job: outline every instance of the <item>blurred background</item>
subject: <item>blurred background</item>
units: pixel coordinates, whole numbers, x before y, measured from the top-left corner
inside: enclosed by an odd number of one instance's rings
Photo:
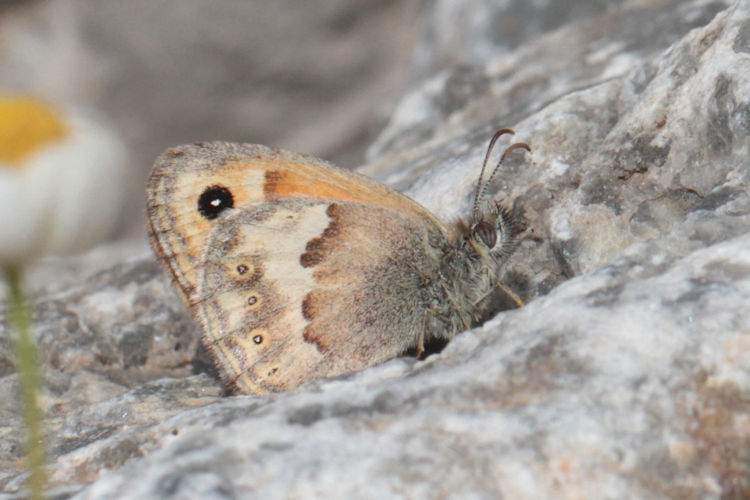
[[[222,0],[47,0],[5,1],[0,2],[0,93],[7,96],[32,95],[56,108],[81,112],[120,140],[126,153],[124,175],[111,177],[123,194],[121,209],[108,237],[144,237],[143,187],[155,157],[167,147],[188,142],[217,139],[261,143],[324,157],[349,168],[361,164],[364,149],[382,127],[407,81],[419,0],[278,0],[270,1]],[[96,199],[97,204],[117,201],[110,196]]]
[[[273,0],[0,0],[0,266],[40,255],[72,253],[107,238],[145,241],[144,186],[155,157],[170,146],[202,140],[222,140],[261,143],[326,158],[343,167],[354,168],[363,163],[365,149],[378,136],[407,87],[445,68],[483,67],[486,61],[568,21],[585,17],[620,4],[620,0],[583,0],[550,4],[546,1],[503,0]]]

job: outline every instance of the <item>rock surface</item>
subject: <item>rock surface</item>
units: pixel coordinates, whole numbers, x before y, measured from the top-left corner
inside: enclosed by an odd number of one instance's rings
[[[36,294],[38,334],[45,366],[53,482],[60,497],[88,498],[319,498],[748,498],[750,492],[750,192],[750,4],[698,1],[625,2],[604,10],[597,4],[554,30],[503,45],[499,33],[481,30],[466,60],[451,60],[448,40],[438,40],[447,2],[437,2],[427,14],[418,50],[417,68],[445,68],[417,83],[401,102],[386,130],[372,147],[366,171],[407,192],[445,218],[466,214],[486,142],[494,129],[510,125],[534,150],[525,162],[520,154],[502,167],[492,192],[513,206],[528,228],[519,248],[505,268],[507,282],[528,300],[526,308],[502,313],[482,327],[459,335],[440,353],[421,361],[403,357],[347,377],[316,382],[294,392],[268,398],[225,396],[196,353],[197,331],[146,247],[120,263]],[[0,332],[0,488],[13,498],[21,486],[19,424],[14,403],[15,379],[5,331]],[[465,2],[496,20],[504,9],[489,2]],[[502,45],[496,57],[484,54],[482,47]],[[86,255],[69,265],[85,270]]]

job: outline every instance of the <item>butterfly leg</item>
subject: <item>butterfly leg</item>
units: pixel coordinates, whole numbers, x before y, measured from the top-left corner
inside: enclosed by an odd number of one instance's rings
[[[416,353],[415,357],[420,360],[425,351],[424,348],[425,337],[425,333],[427,329],[428,318],[428,314],[431,314],[436,317],[440,317],[435,312],[430,309],[426,309],[423,313],[422,318],[422,324],[417,338],[416,349]]]
[[[417,339],[416,350],[416,356],[415,354],[416,359],[420,359],[424,351],[424,343],[426,324],[427,314],[427,310],[423,315],[422,321],[422,325],[419,332]]]
[[[525,305],[518,295],[514,292],[508,287],[500,283],[499,282],[496,286],[509,296],[516,304],[519,308]]]
[[[525,304],[519,296],[508,287],[501,283],[495,284],[495,288],[499,289],[516,304],[517,307],[523,307]],[[476,306],[488,297],[495,292],[493,288],[475,301],[474,301],[473,305]]]

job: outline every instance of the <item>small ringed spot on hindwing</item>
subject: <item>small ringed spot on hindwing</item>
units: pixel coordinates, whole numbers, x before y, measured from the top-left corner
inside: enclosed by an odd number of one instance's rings
[[[252,306],[256,304],[258,300],[256,296],[250,296],[247,301],[248,305]]]
[[[234,207],[234,199],[232,193],[227,187],[219,185],[213,185],[204,189],[197,202],[197,208],[200,214],[205,218],[209,220],[216,219],[223,211]]]
[[[246,290],[252,285],[257,284],[264,276],[264,260],[262,256],[256,255],[246,257],[250,260],[240,264],[233,268],[231,267],[228,269],[234,269],[232,273],[236,272],[239,277],[234,278],[237,283],[242,283]],[[230,249],[224,253],[229,253]]]
[[[257,335],[253,337],[253,342],[256,344],[261,344],[263,341],[263,336],[261,335]]]

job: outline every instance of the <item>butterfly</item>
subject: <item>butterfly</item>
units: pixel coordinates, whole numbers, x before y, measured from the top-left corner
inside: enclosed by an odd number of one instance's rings
[[[518,225],[501,204],[485,199],[487,187],[502,163],[514,149],[532,150],[523,142],[508,146],[492,173],[482,181],[497,138],[514,131],[503,128],[492,137],[484,159],[469,220],[445,225],[419,203],[369,178],[312,157],[259,145],[219,142],[196,143],[166,150],[155,162],[147,188],[148,229],[153,249],[174,279],[177,289],[203,329],[202,343],[212,355],[226,386],[240,392],[260,395],[291,389],[316,378],[336,376],[386,361],[413,349],[420,355],[429,341],[445,340],[488,319],[504,300],[513,307],[523,305],[516,295],[499,281],[499,268],[516,246]]]

